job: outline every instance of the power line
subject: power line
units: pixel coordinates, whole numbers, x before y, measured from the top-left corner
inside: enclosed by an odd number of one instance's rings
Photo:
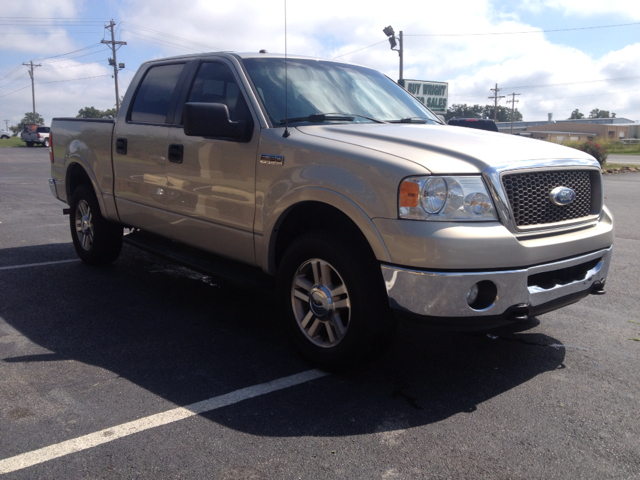
[[[122,32],[126,32],[131,35],[138,37],[141,37],[147,41],[153,43],[164,46],[171,46],[179,48],[184,50],[188,50],[194,52],[202,52],[202,49],[197,49],[190,47],[159,39],[155,37],[152,37],[138,33],[123,29]]]
[[[0,35],[68,35],[68,32],[0,32]],[[73,32],[74,35],[85,34],[90,34],[94,35],[96,34],[95,30],[90,32]]]
[[[378,45],[382,43],[385,43],[389,40],[387,39],[386,39],[379,42],[377,42],[368,46],[346,53],[340,55],[332,58],[333,59],[335,59],[361,51],[374,46]]]
[[[4,88],[9,86],[18,81],[22,79],[28,75],[28,72],[25,72],[20,76],[3,85],[0,85],[0,88]]]
[[[54,81],[42,82],[38,82],[37,85],[46,84],[57,83],[61,83],[73,81],[83,80],[96,78],[100,78],[112,76],[109,74],[104,74],[106,75],[101,75],[86,77],[71,79]]]
[[[600,26],[584,27],[560,29],[544,30],[516,31],[518,32],[497,32],[475,33],[462,33],[440,34],[405,34],[405,36],[424,37],[435,37],[458,36],[479,36],[502,35],[534,34],[539,33],[548,33],[570,31],[588,30],[597,29],[612,28],[629,26],[640,25],[640,22],[635,22],[633,23],[617,24]]]
[[[559,86],[601,82],[610,81],[618,81],[636,79],[640,78],[640,76],[631,76],[627,77],[621,77],[602,79],[580,81],[551,84],[530,85],[526,86],[512,86],[502,87],[505,89],[516,89],[533,88],[544,87]],[[461,94],[451,94],[448,96],[475,97],[479,97],[485,94],[480,93],[475,94],[469,93],[463,93]]]
[[[27,85],[15,91],[5,94],[1,96],[0,97],[1,98],[11,95],[27,88],[29,88],[29,85]]]
[[[101,46],[100,42],[69,52],[52,56],[48,57],[43,57],[36,60],[40,61],[47,60],[73,54],[78,52],[87,50],[95,48]]]
[[[21,70],[22,64],[21,64],[17,66],[12,70],[4,76],[0,78],[0,80],[4,80],[4,79],[9,77]]]
[[[635,23],[618,24],[601,26],[585,27],[561,29],[543,30],[537,30],[513,32],[496,32],[474,33],[463,33],[441,34],[404,34],[404,36],[421,37],[436,37],[459,36],[479,36],[502,35],[532,34],[539,33],[547,33],[584,30],[610,28],[629,26],[640,25],[640,22],[633,22]],[[334,57],[333,59],[339,58],[344,56],[364,50],[385,42],[387,42],[385,40],[375,43],[365,47]]]
[[[106,48],[101,50],[100,50],[83,55],[78,55],[78,56],[55,60],[48,62],[46,62],[47,66],[53,63],[57,63],[84,57],[94,55],[99,53],[106,52],[110,49]]]
[[[188,39],[163,32],[132,24],[128,22],[123,21],[122,24],[127,25],[136,29],[144,31],[158,34],[168,38],[197,46],[205,47],[205,48],[216,51],[223,50],[218,47],[193,41]],[[134,33],[132,32],[129,30],[130,33]]]

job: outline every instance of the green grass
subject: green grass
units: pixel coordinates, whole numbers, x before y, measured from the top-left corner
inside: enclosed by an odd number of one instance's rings
[[[612,143],[606,147],[607,153],[610,154],[621,154],[636,155],[640,155],[640,144],[628,145],[620,144],[616,143]]]
[[[0,139],[0,147],[26,147],[26,143],[19,137],[14,136],[7,139]]]

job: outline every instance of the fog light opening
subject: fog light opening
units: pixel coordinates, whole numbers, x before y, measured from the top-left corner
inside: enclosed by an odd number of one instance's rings
[[[467,302],[470,308],[477,310],[485,310],[494,305],[497,299],[497,287],[492,281],[481,281],[472,286],[467,294]]]

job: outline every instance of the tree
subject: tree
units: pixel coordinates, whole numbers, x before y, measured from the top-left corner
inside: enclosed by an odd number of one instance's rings
[[[579,109],[574,109],[576,110],[573,110],[569,119],[582,119],[584,118],[584,114],[579,111]]]
[[[103,111],[96,108],[92,106],[90,107],[85,107],[79,110],[76,118],[115,118],[116,114],[116,109],[114,108]]]
[[[611,116],[609,111],[603,110],[601,110],[596,108],[590,111],[589,118],[615,118],[615,111]]]
[[[483,106],[478,104],[471,106],[464,104],[454,104],[449,107],[445,115],[445,120],[447,121],[454,117],[459,118],[478,118],[493,119],[495,107],[492,105],[485,105]],[[497,122],[502,122],[511,121],[511,109],[503,106],[498,106],[497,117]],[[522,121],[523,118],[521,113],[516,109],[514,113],[514,121]]]
[[[498,106],[496,118],[496,122],[511,122],[511,108],[502,106]],[[484,108],[484,118],[493,119],[495,107],[491,105],[486,105]],[[521,112],[516,108],[514,112],[514,121],[522,121],[523,118]]]
[[[20,134],[23,130],[25,125],[33,124],[42,126],[44,123],[44,118],[40,114],[31,112],[27,112],[22,120],[15,126],[11,126],[10,129],[14,134]]]
[[[445,120],[447,121],[454,117],[459,118],[483,118],[483,106],[477,104],[472,106],[465,104],[454,104],[447,108],[447,111],[445,115]]]

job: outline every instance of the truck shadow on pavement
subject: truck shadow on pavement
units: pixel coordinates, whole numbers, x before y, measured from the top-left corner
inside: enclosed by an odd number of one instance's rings
[[[71,360],[106,369],[150,392],[181,406],[310,369],[292,350],[278,327],[276,303],[271,292],[258,292],[215,285],[208,278],[125,246],[121,258],[111,266],[91,267],[78,262],[3,271],[0,277],[0,318],[49,353],[27,354],[0,341],[0,364],[44,362]],[[479,405],[525,383],[541,374],[562,368],[565,353],[560,341],[543,334],[505,328],[483,333],[430,332],[403,324],[392,347],[382,359],[344,374],[331,376],[203,414],[205,418],[239,431],[262,436],[322,436],[353,435],[403,429],[436,422],[461,413],[473,413]],[[46,245],[2,250],[17,264],[32,263],[37,256],[50,261],[59,246]],[[90,376],[77,382],[93,382]],[[536,327],[536,320],[523,327]]]

